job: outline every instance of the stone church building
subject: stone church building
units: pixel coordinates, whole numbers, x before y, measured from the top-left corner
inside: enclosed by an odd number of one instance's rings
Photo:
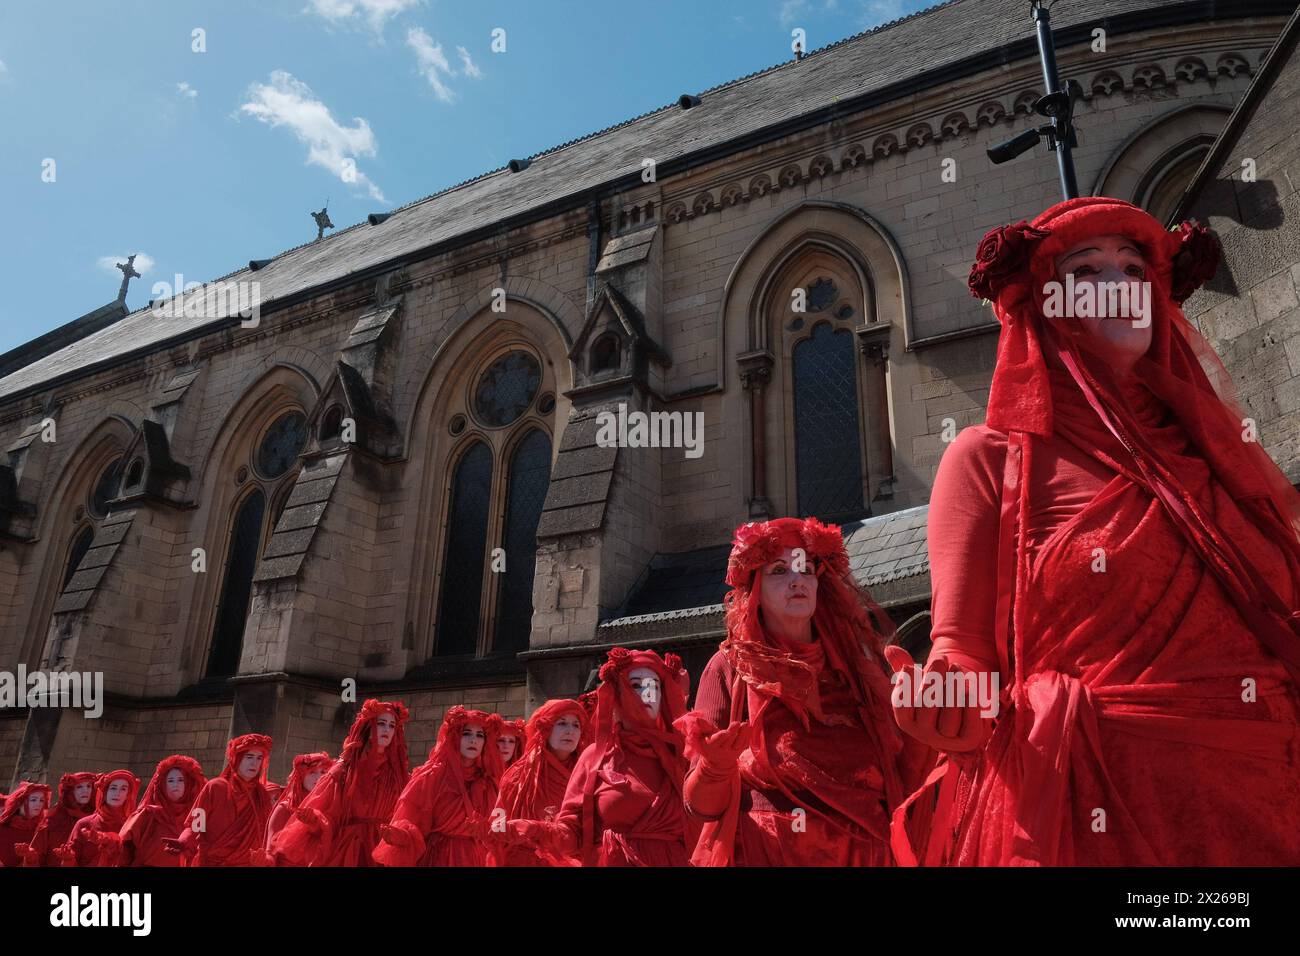
[[[947,439],[983,417],[998,335],[991,312],[965,288],[974,249],[988,227],[1032,216],[1060,197],[1054,161],[1043,147],[996,167],[984,150],[1043,120],[1031,114],[1044,85],[1024,0],[956,0],[737,80],[528,158],[289,251],[230,250],[248,266],[179,298],[130,311],[118,300],[0,358],[0,667],[103,672],[105,712],[21,707],[0,711],[0,790],[17,777],[52,780],[65,770],[129,768],[144,776],[163,755],[189,752],[216,773],[230,735],[255,730],[275,736],[271,776],[284,779],[294,753],[337,748],[357,706],[340,696],[348,678],[364,696],[400,697],[412,708],[411,757],[424,759],[446,706],[459,702],[521,717],[547,697],[578,694],[611,645],[676,649],[696,676],[722,637],[723,572],[732,529],[749,518],[813,514],[842,524],[857,575],[897,620],[903,644],[922,654],[928,641],[929,577],[924,537],[929,490]],[[1076,160],[1081,191],[1132,199],[1162,218],[1205,201],[1212,225],[1273,236],[1236,263],[1256,271],[1199,294],[1193,304],[1243,381],[1265,444],[1295,479],[1300,462],[1300,333],[1295,296],[1296,151],[1257,156],[1272,199],[1215,188],[1241,164],[1234,144],[1218,141],[1288,22],[1294,3],[1071,0],[1053,11],[1061,73],[1081,85]],[[703,423],[699,449],[598,442],[601,413],[620,409]],[[1290,100],[1259,91],[1233,136]],[[255,290],[261,314],[241,315],[229,289]]]

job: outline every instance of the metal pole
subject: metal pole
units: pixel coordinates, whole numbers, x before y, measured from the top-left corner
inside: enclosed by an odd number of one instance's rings
[[[1078,197],[1078,187],[1070,147],[1072,121],[1069,115],[1069,105],[1067,101],[1065,118],[1057,113],[1051,116],[1052,124],[1057,133],[1050,147],[1056,151],[1061,185],[1065,200]],[[1036,25],[1036,29],[1046,95],[1062,89],[1059,80],[1048,8],[1037,1],[1032,4],[1032,12]]]

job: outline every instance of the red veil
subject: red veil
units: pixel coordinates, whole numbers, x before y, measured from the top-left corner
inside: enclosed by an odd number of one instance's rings
[[[409,761],[404,728],[410,714],[403,703],[368,699],[360,709],[345,740],[340,757],[304,798],[284,827],[269,842],[268,848],[279,865],[310,866],[370,866],[381,826],[388,821],[409,777]],[[392,714],[396,723],[393,739],[381,753],[372,741],[375,723],[382,714]]]
[[[264,864],[264,841],[272,801],[265,785],[272,745],[272,737],[252,732],[233,739],[227,745],[226,763],[220,775],[207,781],[194,804],[194,809],[202,810],[206,829],[198,832],[193,825],[186,827],[179,838],[183,854],[193,858],[191,866],[241,866]],[[259,775],[251,781],[244,781],[236,770],[242,754],[260,750],[264,757]]]
[[[413,773],[398,800],[388,827],[382,828],[383,837],[373,852],[374,861],[386,866],[483,866],[486,861],[485,837],[503,768],[497,744],[501,723],[500,716],[455,705],[447,710],[435,745],[426,762]],[[471,767],[464,768],[460,752],[461,733],[466,724],[482,724],[486,737],[482,752]]]
[[[120,832],[136,802],[140,781],[131,771],[120,769],[99,775],[96,779],[95,794],[95,811],[84,817],[75,824],[65,845],[56,854],[64,866],[93,867],[111,867],[123,865],[123,850]],[[125,800],[118,807],[111,807],[106,803],[107,792],[111,784],[118,780],[124,780],[129,784]]]
[[[305,786],[306,777],[317,770],[326,771],[334,761],[326,751],[295,755],[289,778],[278,800],[273,807],[269,820],[267,840],[268,848],[270,843],[297,810],[308,793]]]
[[[900,766],[905,752],[890,709],[890,682],[882,666],[884,638],[893,634],[893,624],[881,608],[855,584],[840,529],[811,517],[747,523],[736,529],[726,580],[732,589],[725,597],[727,636],[719,650],[732,675],[729,697],[733,722],[747,715],[752,725],[751,744],[730,788],[730,805],[721,820],[706,822],[692,861],[698,865],[729,865],[734,863],[742,780],[751,789],[779,793],[792,806],[813,811],[825,824],[823,839],[841,846],[847,837],[870,838],[872,864],[889,863],[889,812],[903,801],[905,791]],[[767,634],[760,621],[759,571],[788,548],[801,549],[818,576],[816,609],[812,619],[817,654],[809,661],[801,648],[790,648]],[[847,714],[825,715],[819,685],[823,667],[832,671],[849,694],[840,706]],[[724,728],[695,711],[678,723],[688,736],[689,756],[696,758],[700,739]],[[856,743],[846,738],[832,744],[829,727],[847,733],[845,718],[858,724]],[[805,845],[815,837],[811,832],[799,834]],[[819,858],[806,846],[802,847],[808,859]],[[702,683],[700,707],[706,690]]]
[[[84,807],[76,803],[74,794],[76,787],[84,783],[93,784],[98,775],[93,772],[75,772],[61,775],[59,786],[59,800],[56,805],[48,809],[38,826],[27,850],[22,853],[24,866],[57,866],[58,862],[53,852],[66,842],[76,822],[94,811],[93,788],[91,798]]]
[[[1167,231],[1149,214],[1119,199],[1087,197],[1056,204],[1033,221],[995,229],[982,240],[970,281],[973,294],[991,300],[1002,328],[988,409],[987,429],[1005,436],[1006,452],[997,541],[993,658],[1004,677],[1002,714],[984,751],[962,758],[962,787],[949,772],[944,788],[958,796],[950,821],[939,821],[927,859],[937,862],[950,841],[958,863],[1207,865],[1300,862],[1295,787],[1300,717],[1300,540],[1300,499],[1251,433],[1221,362],[1180,310],[1180,303],[1214,273],[1220,255],[1216,239],[1200,225]],[[1043,307],[1056,258],[1081,240],[1104,234],[1122,234],[1142,247],[1152,289],[1152,343],[1125,384],[1080,346],[1081,329],[1073,320],[1046,321]],[[1022,532],[1036,489],[1032,460],[1058,440],[1103,464],[1112,478],[1085,507],[1031,554]],[[1089,825],[1096,807],[1109,808],[1105,832]],[[1088,567],[1098,549],[1106,556],[1109,574]],[[1058,355],[1066,370],[1049,368],[1044,353]],[[1257,699],[1242,693],[1248,677]]]
[[[165,851],[162,844],[163,839],[177,839],[187,824],[189,814],[206,781],[200,765],[194,758],[184,755],[171,755],[160,761],[142,796],[138,807],[128,818],[120,831],[123,844],[123,866],[177,866],[181,863],[178,857]],[[167,799],[164,780],[172,769],[181,770],[186,787],[180,801]]]
[[[47,784],[25,781],[6,797],[0,813],[0,866],[9,867],[18,866],[27,855],[26,849],[41,823],[47,818],[51,790]],[[25,817],[21,811],[32,791],[43,791],[46,799],[46,811],[36,818]]]
[[[552,820],[563,802],[566,788],[578,757],[588,743],[589,721],[586,709],[579,701],[566,699],[547,700],[529,719],[526,726],[526,743],[521,749],[522,755],[505,772],[495,808],[504,812],[506,820]],[[504,866],[572,865],[568,859],[541,848],[512,846],[493,848],[489,853],[489,865]],[[570,715],[578,717],[582,736],[578,746],[568,760],[562,762],[549,750],[548,741],[558,719]]]
[[[527,731],[525,721],[521,719],[509,720],[502,718],[501,723],[501,736],[514,736],[516,740],[514,753],[510,761],[504,764],[504,769],[508,770],[520,760],[524,752],[527,736]]]

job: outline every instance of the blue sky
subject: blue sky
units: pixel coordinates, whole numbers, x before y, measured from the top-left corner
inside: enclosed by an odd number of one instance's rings
[[[811,50],[934,4],[935,0],[264,0],[75,0],[7,0],[0,8],[0,299],[0,353],[115,299],[121,276],[112,262],[138,252],[128,307],[145,306],[155,282],[202,282],[315,237],[311,213],[325,204],[339,229],[500,166],[514,156],[526,156],[788,58],[793,28],[805,29]],[[504,30],[505,52],[492,50],[496,28]]]

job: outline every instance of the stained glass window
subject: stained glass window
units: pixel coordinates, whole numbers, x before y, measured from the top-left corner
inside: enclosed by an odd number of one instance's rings
[[[477,417],[488,427],[501,427],[516,421],[530,406],[540,386],[541,370],[538,362],[529,352],[515,350],[494,361],[483,374],[474,392],[474,410]]]
[[[436,634],[436,653],[440,656],[475,654],[477,646],[493,463],[491,451],[484,442],[476,442],[457,464],[454,475],[450,505],[450,520],[443,563],[442,595]]]
[[[233,524],[224,577],[207,669],[207,677],[224,677],[233,675],[238,667],[242,646],[242,639],[252,591],[253,576],[259,559],[266,499],[261,490],[256,488],[241,504]]]
[[[528,649],[532,614],[532,593],[535,565],[537,528],[549,485],[551,465],[551,444],[547,434],[535,428],[517,446],[510,464],[507,507],[502,546],[506,560],[506,567],[499,587],[496,633],[493,649],[494,653],[511,654]]]
[[[257,452],[256,462],[258,470],[263,477],[270,479],[278,478],[289,470],[303,449],[307,437],[306,418],[301,412],[293,411],[280,416],[264,435]]]
[[[834,331],[829,324],[823,323],[814,328],[812,335],[795,346],[793,354],[797,490],[799,515],[843,522],[864,516],[859,420],[853,335],[847,330]]]

